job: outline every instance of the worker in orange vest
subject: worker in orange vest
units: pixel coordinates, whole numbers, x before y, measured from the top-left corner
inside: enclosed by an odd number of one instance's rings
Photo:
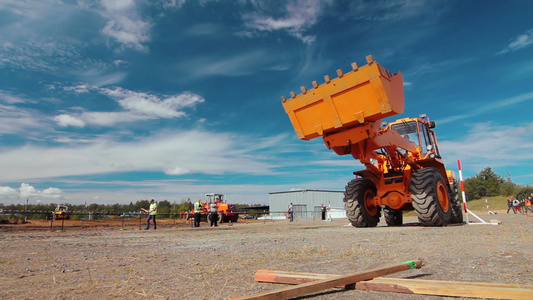
[[[532,212],[533,212],[532,204],[531,201],[531,197],[527,197],[529,198],[526,198],[525,203],[525,212],[527,215],[528,210]]]

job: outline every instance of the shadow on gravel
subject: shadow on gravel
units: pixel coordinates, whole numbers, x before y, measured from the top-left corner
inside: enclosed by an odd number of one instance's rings
[[[423,225],[417,222],[413,222],[409,223],[405,223],[400,226],[394,226],[397,227],[424,227]],[[462,226],[467,224],[463,223],[455,223],[453,224],[449,224],[445,227],[458,226]]]
[[[433,275],[434,274],[425,273],[421,273],[423,274],[418,274],[410,276],[404,277],[406,279],[413,279],[422,278],[424,277]]]
[[[288,298],[293,300],[306,299],[310,299],[315,297],[322,296],[332,295],[344,292],[347,291],[344,289],[338,289],[334,290],[330,290],[322,292],[306,295],[292,298]]]

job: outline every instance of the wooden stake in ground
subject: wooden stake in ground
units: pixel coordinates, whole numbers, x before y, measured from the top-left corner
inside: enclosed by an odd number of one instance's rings
[[[366,290],[417,294],[462,297],[486,298],[499,299],[533,299],[533,285],[472,282],[408,279],[386,278],[379,277],[368,281],[361,281],[356,283],[356,289],[361,290]],[[298,284],[335,277],[340,275],[332,274],[301,273],[282,271],[264,270],[258,270],[255,275],[255,281],[286,284]]]
[[[393,265],[372,269],[357,272],[350,274],[337,276],[330,278],[317,280],[288,287],[272,291],[234,298],[231,300],[258,299],[275,300],[291,298],[317,292],[339,286],[343,286],[346,288],[354,288],[356,282],[370,279],[381,276],[415,268],[420,268],[423,264],[423,260],[419,260],[415,261],[408,261]]]

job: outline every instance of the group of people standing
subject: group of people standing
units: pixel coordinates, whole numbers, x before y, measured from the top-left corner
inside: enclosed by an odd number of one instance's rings
[[[142,208],[148,215],[147,217],[145,230],[150,230],[150,221],[154,222],[153,223],[154,230],[157,229],[156,217],[157,215],[157,204],[153,198],[150,202],[149,209]],[[209,211],[210,213],[208,217],[210,222],[210,227],[218,227],[218,205],[215,201],[209,204]],[[194,204],[194,227],[200,227],[201,216],[204,208],[203,204],[201,199],[197,199],[199,200]]]
[[[533,194],[527,198],[520,200],[514,199],[510,197],[508,197],[507,202],[508,206],[507,215],[511,209],[516,215],[516,213],[527,214],[529,210],[533,213],[532,203],[533,195]]]
[[[218,205],[216,201],[212,201],[209,205],[209,213],[208,217],[210,224],[211,227],[218,227]],[[196,228],[200,227],[200,223],[204,206],[201,199],[198,199],[196,203],[194,205],[194,227]]]
[[[291,202],[288,208],[287,214],[286,215],[291,223],[292,222],[294,221],[294,210],[293,203]],[[321,220],[326,221],[326,213],[331,210],[330,206],[326,207],[323,203],[321,206]],[[331,215],[328,215],[328,220],[331,221]]]

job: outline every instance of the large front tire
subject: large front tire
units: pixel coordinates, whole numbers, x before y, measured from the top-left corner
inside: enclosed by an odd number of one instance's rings
[[[450,196],[448,186],[440,172],[435,168],[425,168],[414,171],[413,173],[410,186],[413,203],[412,203],[418,217],[419,222],[425,226],[445,226],[449,224],[452,210],[450,202]]]
[[[350,181],[346,186],[346,190],[344,194],[344,199],[346,214],[352,225],[356,227],[376,227],[379,222],[381,207],[375,205],[374,200],[377,190],[373,182],[365,178],[358,178]]]

